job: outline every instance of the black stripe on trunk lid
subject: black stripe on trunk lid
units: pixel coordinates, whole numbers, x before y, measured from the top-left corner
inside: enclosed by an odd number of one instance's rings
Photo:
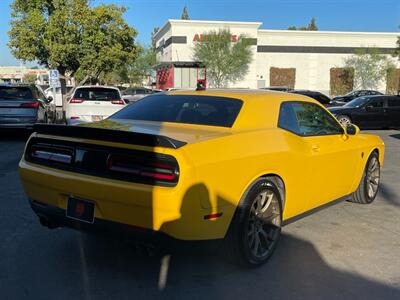
[[[46,134],[58,136],[82,138],[96,140],[101,140],[122,143],[136,145],[157,147],[155,146],[177,149],[187,144],[187,143],[164,136],[133,132],[99,128],[80,126],[71,126],[50,124],[35,124],[33,127],[33,131],[41,134]]]

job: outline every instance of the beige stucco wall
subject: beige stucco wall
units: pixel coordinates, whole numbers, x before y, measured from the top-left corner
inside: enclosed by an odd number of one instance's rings
[[[260,29],[262,23],[256,22],[233,22],[211,21],[175,20],[169,20],[163,27],[156,36],[158,47],[162,39],[165,41],[172,36],[186,36],[187,44],[171,44],[157,54],[159,62],[193,61],[193,55],[192,51],[194,43],[193,38],[195,34],[199,34],[214,30],[226,28],[230,29],[231,33],[237,35],[244,34],[252,38],[257,38],[258,46],[298,46],[355,47],[395,48],[397,39],[398,33],[337,32],[316,31],[312,32],[308,31],[272,30]],[[330,68],[335,67],[343,67],[345,59],[352,54],[326,53],[283,53],[257,52],[257,46],[252,46],[253,60],[249,67],[249,71],[244,80],[231,85],[232,87],[255,88],[265,80],[265,86],[269,86],[269,71],[271,67],[286,68],[296,68],[296,84],[294,88],[318,90],[329,95],[330,83]],[[384,91],[387,85],[383,81],[379,89]],[[399,68],[400,62],[388,55]]]

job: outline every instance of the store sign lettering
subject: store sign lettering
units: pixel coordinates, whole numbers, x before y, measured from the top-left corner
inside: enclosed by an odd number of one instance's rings
[[[208,35],[204,34],[195,34],[193,40],[195,42],[203,41],[207,39]],[[233,35],[232,33],[231,38],[231,42],[235,43],[236,41],[237,43],[237,35]]]

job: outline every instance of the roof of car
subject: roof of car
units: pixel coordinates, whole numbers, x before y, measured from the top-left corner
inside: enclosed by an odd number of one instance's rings
[[[76,89],[83,88],[104,88],[113,89],[120,90],[117,87],[113,86],[109,86],[93,85],[85,85],[83,86],[77,86]]]
[[[268,128],[276,127],[278,117],[281,103],[287,101],[301,101],[315,103],[321,105],[317,101],[301,94],[293,94],[286,92],[256,89],[208,89],[199,91],[191,90],[174,91],[166,92],[165,95],[186,95],[209,96],[231,98],[243,100],[243,106],[235,123],[232,129],[239,129],[241,130],[270,127]]]
[[[274,91],[270,90],[254,89],[208,89],[199,91],[191,90],[177,90],[165,92],[165,94],[170,95],[192,95],[209,96],[224,97],[240,99],[246,101],[253,99],[260,99],[279,100],[283,101],[294,100],[289,96],[291,92]],[[298,100],[313,101],[308,97],[297,94],[292,94]]]
[[[35,86],[35,84],[19,83],[1,83],[0,86],[11,87],[31,87]]]

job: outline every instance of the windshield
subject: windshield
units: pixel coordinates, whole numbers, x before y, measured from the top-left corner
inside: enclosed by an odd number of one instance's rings
[[[73,98],[78,99],[98,101],[102,101],[121,100],[120,95],[118,90],[110,88],[92,87],[88,88],[79,88],[75,91],[74,96]]]
[[[366,97],[360,97],[355,99],[354,99],[351,101],[345,104],[343,107],[359,107],[366,103],[370,98]]]
[[[31,89],[27,87],[0,86],[0,101],[3,100],[21,99],[25,100],[32,99],[33,97]]]
[[[215,126],[230,127],[232,126],[242,106],[242,101],[237,99],[221,97],[207,96],[183,95],[162,95],[158,94],[149,96],[129,106],[113,115],[110,119],[125,119],[151,121],[164,122],[184,123]]]

